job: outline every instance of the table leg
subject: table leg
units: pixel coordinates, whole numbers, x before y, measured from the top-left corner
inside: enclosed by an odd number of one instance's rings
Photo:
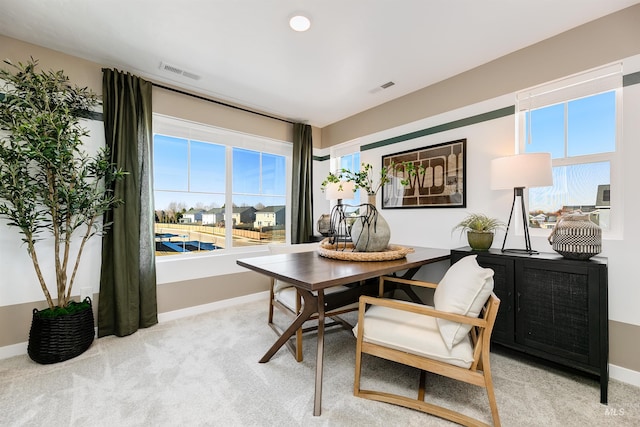
[[[270,359],[312,315],[318,311],[318,300],[311,292],[300,289],[299,292],[304,301],[303,311],[298,315],[294,321],[282,334],[279,338],[260,360],[259,363],[267,363]],[[324,316],[324,309],[322,309],[323,318]]]
[[[418,303],[422,303],[421,298],[413,290],[410,285],[396,283],[392,289],[392,295],[395,290],[398,289],[402,290],[412,301]],[[421,267],[416,267],[418,268],[413,268],[406,271],[400,278],[405,279],[412,279]],[[393,277],[397,277],[395,273],[393,273]]]
[[[321,411],[322,385],[323,369],[324,343],[324,321],[325,317],[324,302],[324,292],[322,289],[317,292],[318,319],[317,342],[317,351],[316,370],[314,404],[314,416],[321,416]]]

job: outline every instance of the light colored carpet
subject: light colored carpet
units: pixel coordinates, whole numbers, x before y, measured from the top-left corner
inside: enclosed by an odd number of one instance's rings
[[[344,329],[327,332],[323,391],[322,416],[312,416],[315,360],[315,335],[305,337],[305,361],[298,364],[284,347],[266,365],[257,362],[275,340],[275,335],[266,323],[267,301],[250,303],[160,324],[125,338],[107,337],[96,340],[88,351],[75,359],[53,365],[37,365],[25,355],[0,361],[0,426],[374,426],[450,426],[449,422],[413,410],[353,397],[355,338]],[[599,387],[596,381],[496,353],[492,357],[492,368],[499,411],[504,426],[640,426],[640,389],[614,380],[610,381],[609,406],[599,404]],[[484,390],[430,375],[427,400],[447,403],[487,422],[491,421]],[[362,386],[367,388],[382,387],[413,395],[417,386],[418,371],[365,355]]]

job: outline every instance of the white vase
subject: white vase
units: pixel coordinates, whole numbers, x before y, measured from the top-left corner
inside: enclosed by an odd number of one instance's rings
[[[351,228],[351,238],[356,251],[363,252],[380,252],[387,249],[390,238],[390,229],[388,223],[376,208],[373,203],[363,205],[360,209],[360,214],[355,220]],[[375,201],[375,194],[372,199]],[[371,195],[369,200],[372,200]]]

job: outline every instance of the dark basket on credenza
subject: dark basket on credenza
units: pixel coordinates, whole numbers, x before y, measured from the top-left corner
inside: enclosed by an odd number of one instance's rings
[[[49,364],[61,362],[76,357],[88,349],[94,339],[94,317],[90,298],[88,296],[84,301],[89,303],[89,308],[73,313],[52,318],[43,317],[38,310],[34,309],[28,344],[28,353],[31,359],[38,363]]]

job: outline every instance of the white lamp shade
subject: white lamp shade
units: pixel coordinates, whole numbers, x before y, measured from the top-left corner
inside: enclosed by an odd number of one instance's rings
[[[552,166],[551,157],[550,153],[527,153],[498,158],[492,160],[491,167],[491,188],[495,190],[502,189],[511,189],[521,187],[541,187],[553,185]]]
[[[348,199],[353,199],[354,195],[355,187],[355,183],[348,181],[342,181],[337,183],[328,183],[325,190],[326,200]]]

